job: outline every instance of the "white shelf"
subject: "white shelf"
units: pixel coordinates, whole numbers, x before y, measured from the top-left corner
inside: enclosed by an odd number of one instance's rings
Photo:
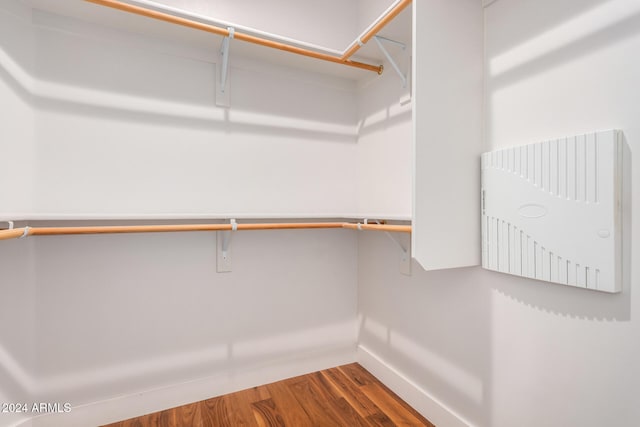
[[[149,214],[102,214],[98,213],[82,214],[40,213],[17,213],[15,214],[0,214],[0,221],[106,221],[145,220],[155,221],[160,220],[227,220],[231,218],[238,219],[268,219],[272,220],[283,219],[289,220],[294,219],[342,219],[355,220],[368,218],[373,219],[397,221],[412,221],[411,216],[407,215],[355,214],[351,213],[347,214],[341,213],[330,214],[290,213],[171,213]]]

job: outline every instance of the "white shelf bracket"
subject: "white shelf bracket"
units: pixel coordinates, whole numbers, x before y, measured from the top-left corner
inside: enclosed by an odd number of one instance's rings
[[[232,233],[237,230],[237,223],[235,219],[231,219],[230,222],[232,227],[231,231],[219,231],[217,238],[217,272],[231,272],[231,253],[230,249]]]
[[[221,64],[216,63],[217,74],[221,77],[215,81],[217,87],[216,94],[216,105],[224,107],[229,107],[229,81],[228,76],[230,41],[234,38],[235,30],[233,27],[228,27],[229,35],[223,38],[220,54],[222,60]]]
[[[400,68],[400,67],[396,61],[391,55],[382,42],[393,44],[399,46],[407,57],[408,58],[409,54],[404,43],[382,37],[377,35],[373,37],[373,38],[381,51],[389,62],[400,78],[402,82],[402,87],[407,89],[408,83],[408,71],[403,73]]]
[[[7,220],[5,221],[0,221],[0,223],[6,223],[8,224],[7,228],[2,227],[4,228],[2,229],[7,229],[11,230],[14,229],[14,221]]]
[[[393,233],[385,231],[386,236],[395,243],[400,250],[400,266],[399,268],[401,273],[408,276],[411,276],[411,247],[410,243],[405,249],[405,246],[397,235],[397,233]],[[364,219],[364,225],[369,223],[368,219]],[[379,225],[382,224],[378,221],[374,220],[375,223]]]
[[[405,275],[411,276],[411,260],[410,245],[406,248],[398,237],[394,234],[389,232],[385,232],[386,235],[399,247],[400,251],[400,272]]]

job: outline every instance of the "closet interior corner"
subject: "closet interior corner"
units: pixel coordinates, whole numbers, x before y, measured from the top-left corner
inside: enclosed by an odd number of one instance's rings
[[[0,107],[5,119],[0,130],[0,150],[5,160],[0,175],[0,268],[2,274],[0,314],[13,328],[0,330],[0,402],[51,402],[0,415],[0,425],[26,425],[36,419],[41,426],[107,424],[358,361],[377,376],[374,365],[359,355],[360,289],[364,247],[378,247],[385,253],[384,272],[394,281],[408,280],[412,272],[470,265],[477,261],[475,201],[464,178],[444,183],[440,175],[461,149],[473,155],[477,141],[475,87],[467,95],[466,133],[431,118],[434,98],[430,80],[459,66],[474,74],[477,57],[463,52],[447,56],[428,40],[439,32],[456,34],[462,25],[446,28],[412,0],[235,2],[179,0],[4,0],[0,6]],[[451,192],[462,195],[454,213],[445,206]],[[465,164],[455,173],[469,176],[475,172]],[[468,38],[478,37],[476,26],[466,26]],[[467,6],[455,12],[472,15],[480,12]],[[458,229],[444,242],[442,231]],[[442,87],[436,97],[448,98]]]

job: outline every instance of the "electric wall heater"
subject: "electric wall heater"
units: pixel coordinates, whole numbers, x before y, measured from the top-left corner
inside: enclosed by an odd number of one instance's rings
[[[481,158],[481,175],[482,265],[486,269],[555,283],[607,292],[619,292],[621,288],[621,206],[622,132],[610,130],[515,147],[484,153]]]

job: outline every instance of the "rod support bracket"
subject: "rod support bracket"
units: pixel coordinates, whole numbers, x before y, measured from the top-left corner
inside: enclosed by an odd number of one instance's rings
[[[410,241],[406,248],[402,240],[398,237],[398,233],[393,233],[385,231],[386,236],[395,243],[400,250],[400,272],[407,276],[411,276],[411,246]],[[378,220],[374,221],[378,224],[380,224]]]
[[[238,225],[235,219],[230,219],[231,231],[222,231],[218,232],[217,243],[217,272],[231,272],[231,253],[230,249],[232,233],[238,229],[237,226]]]
[[[219,52],[222,59],[220,64],[217,60],[216,65],[217,73],[220,77],[216,81],[216,105],[223,107],[229,107],[229,81],[228,77],[229,65],[229,59],[230,41],[234,38],[235,32],[234,27],[227,27],[228,35],[224,37],[221,47],[220,52]]]
[[[14,221],[8,220],[4,221],[0,221],[0,223],[7,223],[7,228],[2,227],[4,228],[2,229],[6,229],[10,230],[14,229]]]
[[[409,58],[409,54],[404,43],[376,35],[373,38],[379,48],[400,78],[402,83],[402,88],[407,88],[408,85],[409,71],[401,71],[400,67],[396,61],[391,55],[387,49],[382,42],[399,46],[406,57]],[[407,68],[411,67],[410,66],[410,61],[407,60]],[[382,65],[379,73],[380,75],[382,72]]]

